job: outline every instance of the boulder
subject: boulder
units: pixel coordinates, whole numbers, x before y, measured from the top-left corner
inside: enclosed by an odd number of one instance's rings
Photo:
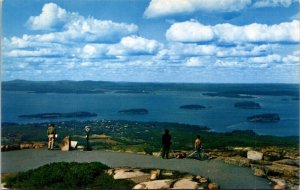
[[[299,167],[295,166],[283,165],[284,164],[272,163],[274,164],[265,166],[267,170],[267,175],[275,176],[279,176],[294,177],[299,177]]]
[[[215,183],[209,183],[208,188],[210,190],[214,190],[219,189],[219,185]]]
[[[114,175],[114,169],[108,169],[106,172],[107,174],[111,176]]]
[[[298,166],[299,168],[299,160],[288,159],[285,159],[281,160],[273,162],[274,163],[283,164],[283,165]]]
[[[202,185],[202,183],[206,183],[209,181],[207,179],[201,176],[196,176],[196,178]]]
[[[233,157],[226,157],[224,160],[225,163],[230,164],[241,166],[248,167],[250,166],[250,162],[247,158],[239,157],[241,156],[237,156]]]
[[[177,181],[176,181],[173,186],[173,189],[197,189],[198,187],[198,183],[193,181],[191,180],[193,179],[181,179]]]
[[[160,174],[160,170],[152,170],[150,176],[150,180],[157,180],[159,178]]]
[[[173,172],[168,170],[163,170],[161,173],[162,176],[172,176],[173,174]]]
[[[69,151],[71,146],[71,141],[70,136],[66,136],[63,140],[61,144],[60,145],[61,150],[64,151]]]
[[[23,143],[21,144],[20,145],[20,149],[32,149],[33,148],[33,144],[27,143]]]
[[[152,155],[157,157],[161,156],[161,152],[153,152]]]
[[[20,145],[14,144],[16,145],[3,145],[5,146],[1,147],[1,151],[9,151],[16,150],[20,150]]]
[[[266,173],[264,167],[262,167],[258,165],[255,166],[251,165],[251,167],[253,171],[255,176],[264,177],[266,176]]]
[[[144,173],[137,169],[117,169],[114,171],[114,175],[113,178],[116,179],[126,179],[133,178],[146,175],[148,174]]]
[[[284,190],[285,188],[285,184],[278,183],[280,184],[276,184],[274,187],[274,189],[279,189]]]
[[[269,176],[267,177],[272,183],[277,184],[285,184],[285,180],[278,177],[273,177]]]
[[[42,143],[33,143],[32,147],[33,145],[33,148],[37,149],[41,148],[45,148],[46,146],[46,144]]]
[[[262,160],[263,157],[263,153],[256,151],[248,151],[247,154],[247,158],[253,160]]]
[[[78,144],[78,141],[71,141],[71,147],[72,149],[76,149]]]
[[[171,184],[172,184],[173,180],[169,179],[165,179],[161,180],[157,180],[145,182],[140,183],[134,186],[133,189],[166,189],[170,188]]]
[[[80,145],[77,145],[77,150],[83,151],[84,150],[84,146]]]
[[[263,153],[263,160],[268,161],[274,161],[279,160],[283,158],[283,156],[281,152],[271,151],[267,151]]]

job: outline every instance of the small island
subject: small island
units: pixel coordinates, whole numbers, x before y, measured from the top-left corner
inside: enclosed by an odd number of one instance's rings
[[[245,101],[243,102],[238,102],[234,104],[234,107],[242,109],[261,109],[261,105],[258,103],[250,101]]]
[[[236,98],[251,99],[256,97],[250,95],[242,94],[235,92],[209,92],[207,93],[202,93],[202,95],[212,97],[219,97],[232,98]]]
[[[73,112],[69,113],[47,113],[37,114],[23,115],[19,115],[19,117],[24,118],[34,118],[47,119],[64,118],[80,118],[89,117],[93,117],[97,116],[97,114],[88,112]]]
[[[149,92],[144,90],[118,90],[113,93],[120,94],[149,94]]]
[[[137,109],[132,109],[120,110],[119,113],[130,114],[144,115],[149,113],[149,111],[147,109],[143,108],[135,108]]]
[[[208,108],[202,105],[194,104],[190,104],[188,105],[183,105],[178,108],[182,109],[195,110],[205,109]]]
[[[252,122],[277,122],[281,119],[280,118],[278,114],[270,113],[266,113],[268,114],[262,114],[251,116],[247,118],[247,121]]]

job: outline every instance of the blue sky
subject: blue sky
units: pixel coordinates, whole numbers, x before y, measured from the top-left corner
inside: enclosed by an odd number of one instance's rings
[[[51,1],[31,0],[3,0],[2,8],[2,80],[22,79],[29,80],[91,80],[114,81],[157,82],[237,83],[299,83],[300,70],[300,27],[299,0],[147,0],[77,0],[71,1],[65,0]]]

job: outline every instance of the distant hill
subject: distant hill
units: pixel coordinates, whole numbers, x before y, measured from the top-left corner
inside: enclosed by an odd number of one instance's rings
[[[89,81],[91,80],[82,81],[72,81],[68,80],[54,81],[37,81],[15,80],[10,81],[2,81],[2,91],[24,91],[34,93],[103,93],[107,92],[120,93],[136,93],[145,94],[157,91],[191,91],[208,96],[217,96],[233,98],[251,98],[262,95],[269,96],[290,96],[294,98],[299,98],[299,84],[229,84],[185,83],[149,83],[127,82]]]

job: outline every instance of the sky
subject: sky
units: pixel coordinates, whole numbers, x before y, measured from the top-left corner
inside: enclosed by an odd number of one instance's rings
[[[300,0],[71,0],[58,0],[54,1],[34,0],[2,0],[2,81],[19,79],[41,81],[66,80],[77,80],[147,82],[206,83],[300,83],[300,17],[299,8]]]

